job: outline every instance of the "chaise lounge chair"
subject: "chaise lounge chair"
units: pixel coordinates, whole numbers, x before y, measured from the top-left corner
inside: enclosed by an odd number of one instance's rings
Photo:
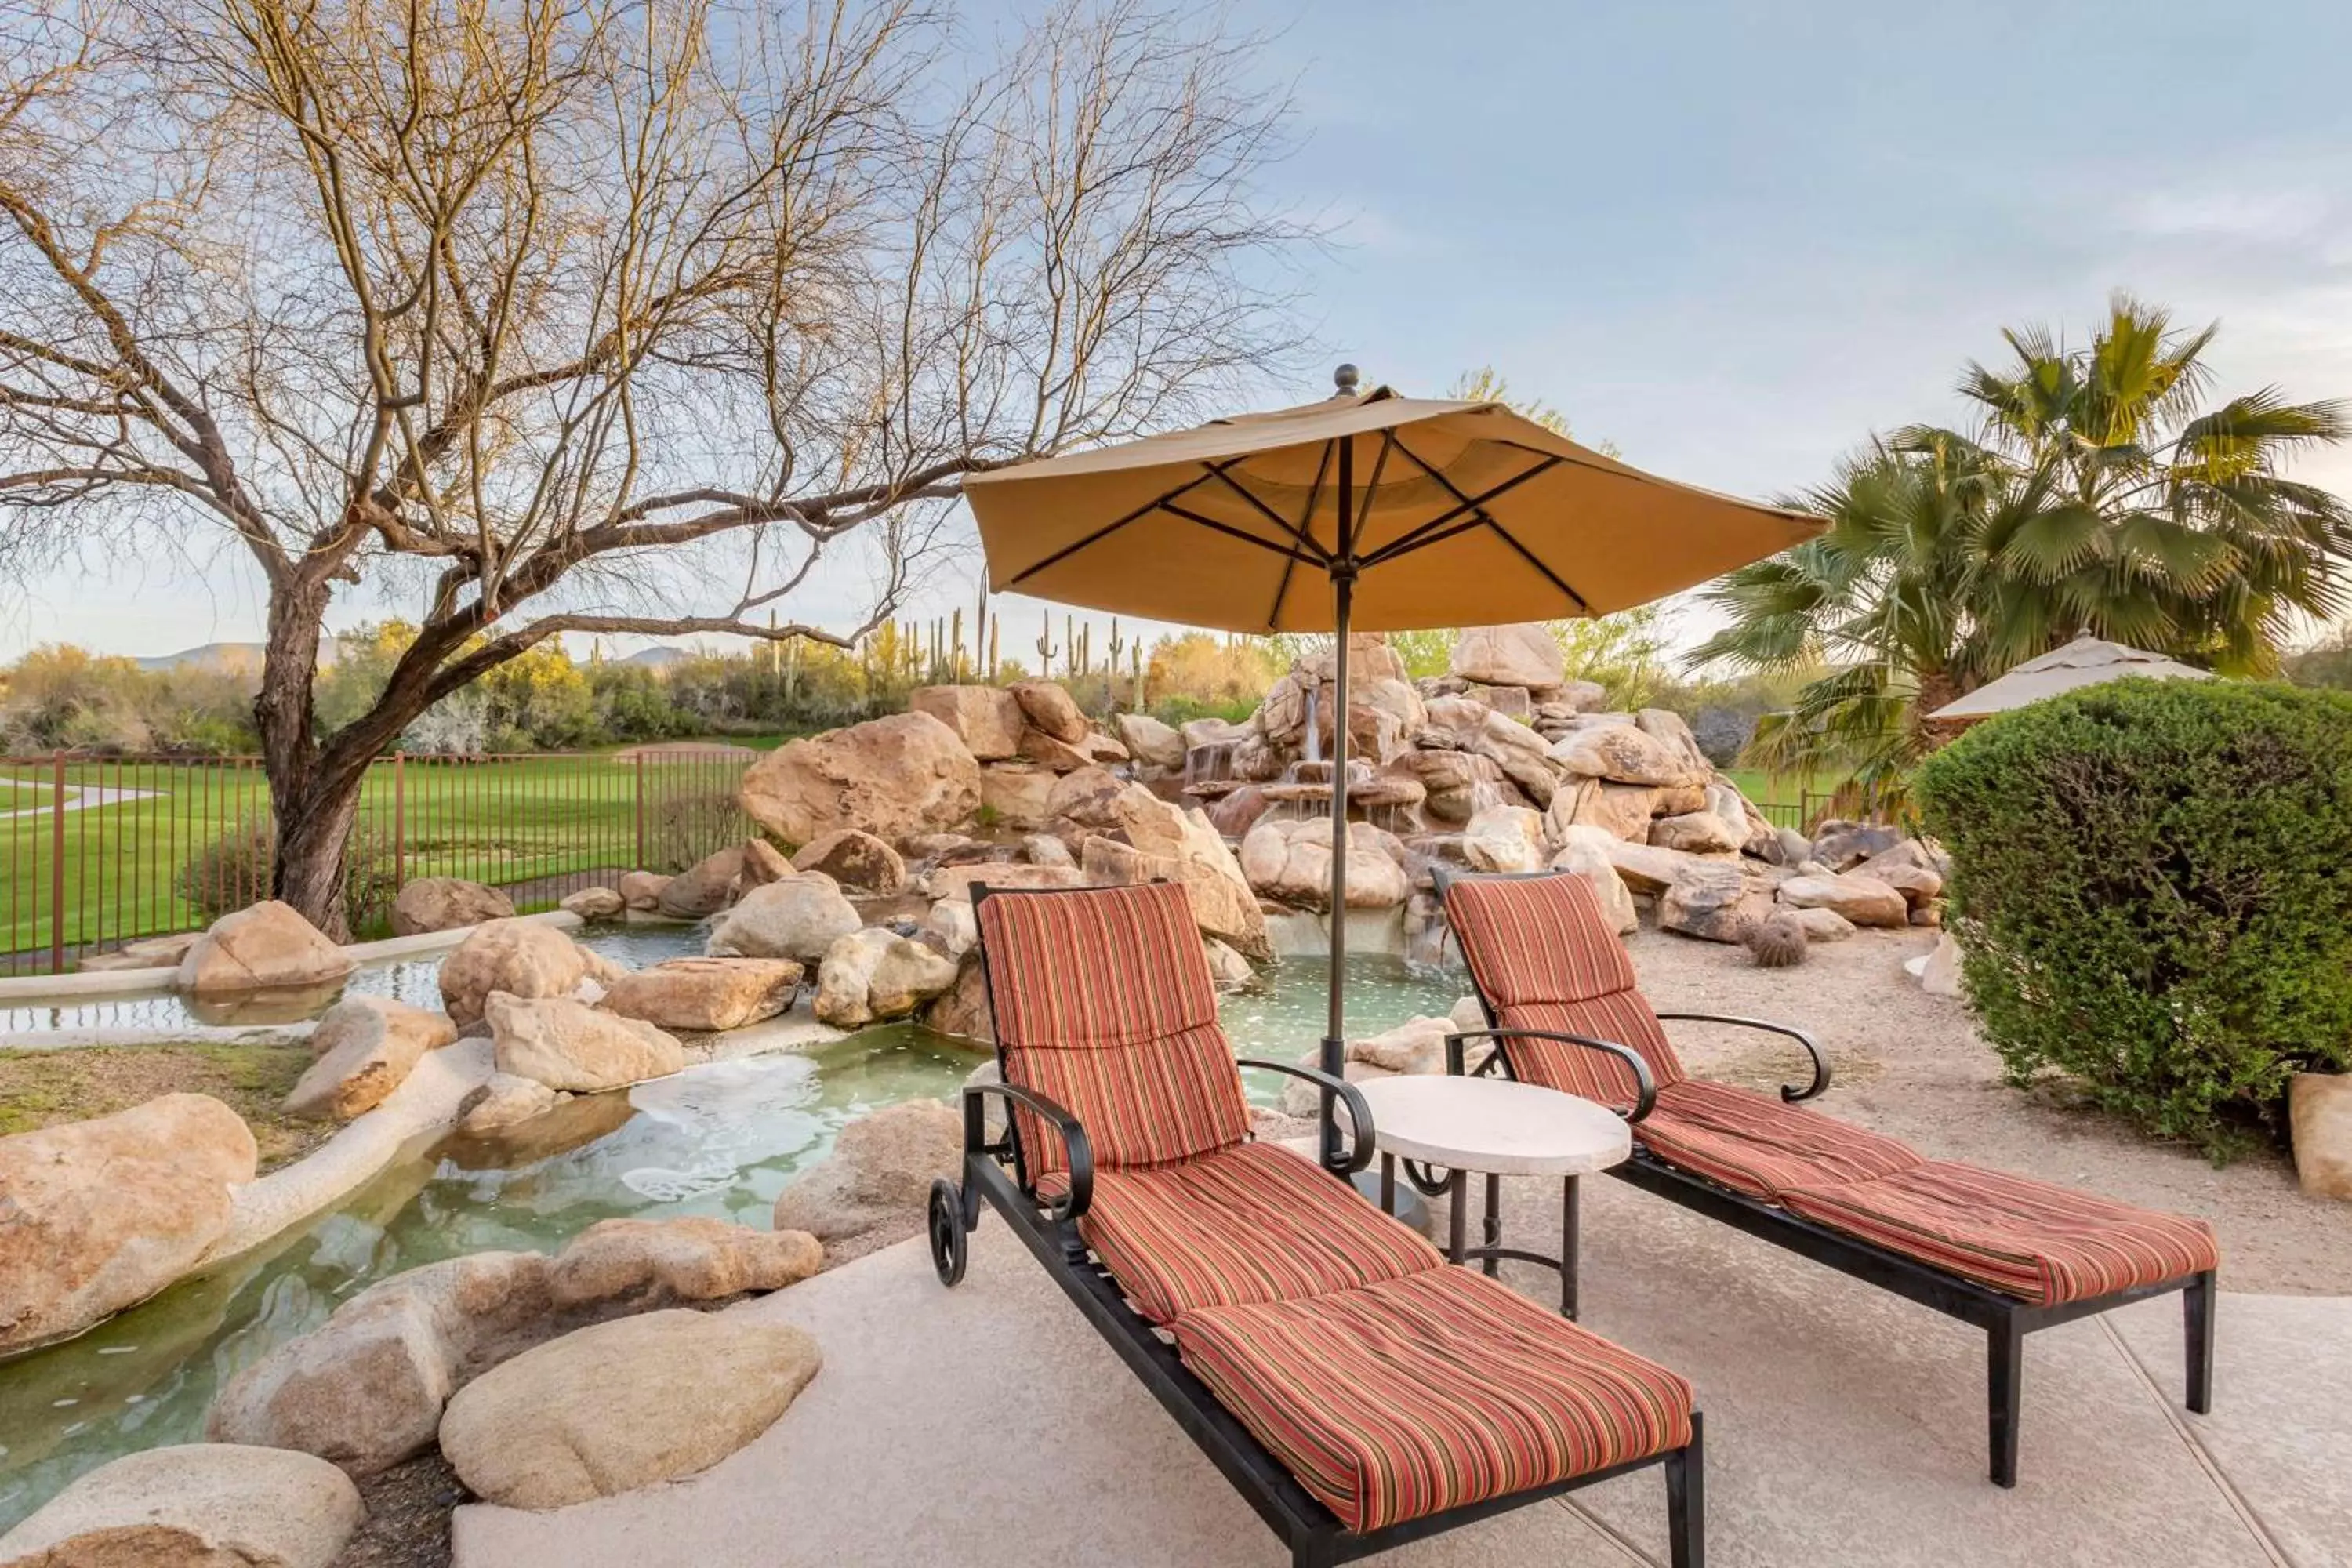
[[[1831,1072],[1820,1047],[1801,1029],[1759,1020],[1693,1013],[1655,1013],[1641,994],[1629,956],[1581,876],[1564,871],[1504,875],[1441,874],[1438,889],[1491,1027],[1448,1037],[1448,1069],[1465,1070],[1465,1042],[1490,1038],[1496,1047],[1479,1068],[1613,1105],[1632,1121],[1636,1152],[1612,1173],[1678,1204],[1987,1331],[1990,1479],[2003,1487],[2015,1485],[2024,1334],[2171,1290],[2185,1292],[2188,1408],[2210,1411],[2218,1247],[2210,1227],[2200,1220],[2137,1208],[2029,1178],[1922,1156],[1901,1142],[1796,1105],[1826,1090]],[[1688,1075],[1661,1026],[1675,1019],[1772,1031],[1800,1043],[1812,1058],[1812,1082],[1774,1097]]]
[[[964,1178],[934,1185],[929,1218],[933,1259],[944,1284],[961,1279],[982,1198],[994,1207],[1147,1387],[1289,1546],[1295,1566],[1343,1563],[1655,1463],[1664,1469],[1674,1568],[1703,1568],[1702,1426],[1685,1380],[1564,1321],[1477,1273],[1446,1265],[1435,1248],[1303,1155],[1251,1139],[1247,1109],[1186,894],[1173,884],[1041,891],[973,889],[1003,1082],[966,1089]],[[1350,1173],[1373,1152],[1368,1109],[1350,1085],[1286,1063],[1245,1063],[1315,1080],[1347,1105],[1355,1128]],[[994,1098],[1011,1112],[992,1138],[984,1110]]]

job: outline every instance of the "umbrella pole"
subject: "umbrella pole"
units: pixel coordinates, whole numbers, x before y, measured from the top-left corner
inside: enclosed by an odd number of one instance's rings
[[[1321,1043],[1320,1069],[1336,1077],[1344,1075],[1345,1055],[1344,965],[1346,957],[1349,674],[1349,647],[1353,581],[1353,571],[1334,571],[1336,634],[1331,792],[1330,970],[1327,1033]],[[1336,1170],[1342,1166],[1333,1094],[1326,1089],[1320,1096],[1320,1149],[1326,1168]]]

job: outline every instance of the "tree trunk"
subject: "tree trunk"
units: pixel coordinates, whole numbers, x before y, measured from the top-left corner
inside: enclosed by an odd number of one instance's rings
[[[347,776],[314,773],[307,788],[291,794],[272,789],[277,831],[272,876],[272,894],[293,907],[329,937],[341,943],[352,938],[345,902],[346,847],[358,808],[366,770],[362,768]]]
[[[277,829],[270,880],[272,896],[284,900],[331,938],[349,940],[342,899],[345,838],[356,811],[362,770],[322,775],[313,728],[313,700],[322,624],[329,599],[328,585],[298,566],[272,584],[262,679],[253,705]]]

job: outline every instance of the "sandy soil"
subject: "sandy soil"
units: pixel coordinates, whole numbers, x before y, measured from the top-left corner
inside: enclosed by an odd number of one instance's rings
[[[1992,1165],[2212,1221],[2221,1238],[2224,1289],[2286,1294],[2352,1294],[2352,1205],[2303,1196],[2286,1157],[2263,1150],[2217,1169],[2193,1149],[2153,1142],[2121,1122],[2010,1088],[1964,1002],[1927,996],[1902,968],[1903,961],[1932,948],[1936,933],[1864,931],[1843,942],[1815,945],[1801,967],[1775,971],[1754,968],[1742,951],[1645,929],[1628,940],[1645,990],[1656,1007],[1762,1016],[1809,1028],[1832,1059],[1833,1086],[1813,1107],[1904,1140],[1928,1155]],[[1678,1047],[1695,1071],[1756,1087],[1807,1080],[1801,1050],[1759,1033],[1702,1025],[1672,1025]]]

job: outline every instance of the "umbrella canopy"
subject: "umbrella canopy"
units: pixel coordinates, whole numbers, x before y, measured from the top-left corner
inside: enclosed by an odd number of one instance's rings
[[[2130,676],[2167,679],[2210,679],[2210,672],[2158,655],[2083,634],[2056,650],[2018,665],[2002,677],[1927,715],[1928,722],[1958,727],[2083,687]]]
[[[1817,521],[1663,479],[1584,447],[1495,403],[1412,399],[1381,388],[973,475],[965,487],[987,552],[992,585],[1080,606],[1245,633],[1333,631],[1339,605],[1321,578],[1351,567],[1357,578],[1350,610],[1353,630],[1382,631],[1598,616],[1643,604],[1791,546],[1820,531]]]
[[[1348,633],[1593,616],[1646,603],[1802,542],[1824,526],[1818,520],[1664,480],[1570,440],[1496,403],[1411,399],[1382,387],[1358,393],[1354,366],[1339,367],[1337,396],[1309,405],[1213,421],[1200,426],[971,476],[964,490],[979,523],[992,587],[1096,609],[1239,632],[1337,632],[1332,807],[1331,976],[1322,1068],[1336,1077],[1343,1068],[1349,703]],[[1332,1095],[1322,1095],[1322,1154],[1339,1163]]]

